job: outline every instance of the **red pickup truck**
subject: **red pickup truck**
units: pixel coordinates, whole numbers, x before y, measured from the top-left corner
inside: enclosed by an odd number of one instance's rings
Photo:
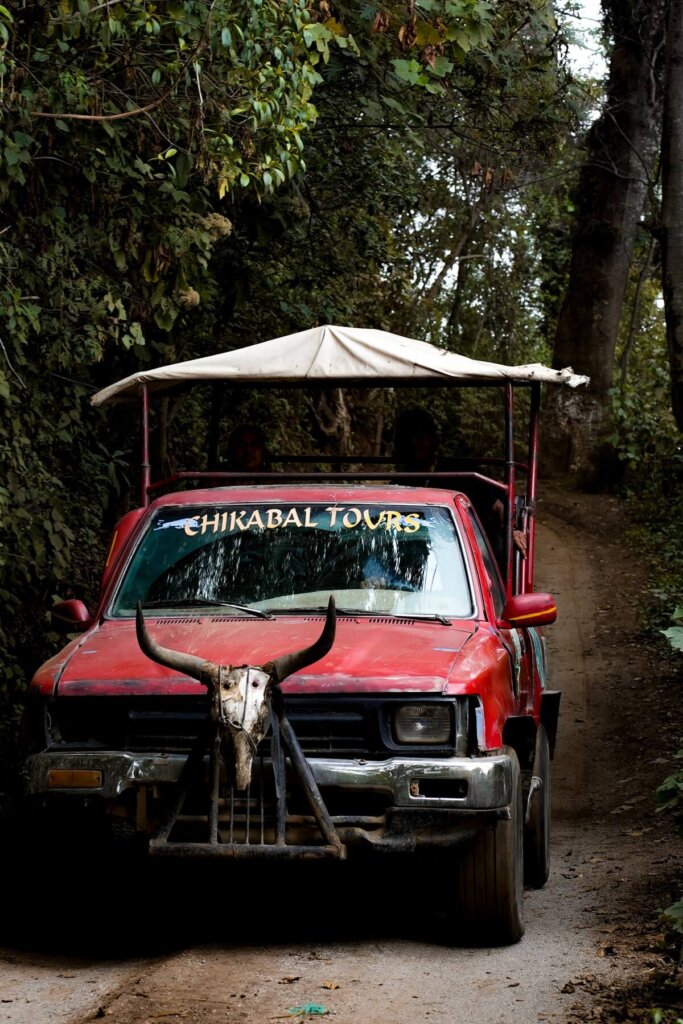
[[[365,471],[366,482],[344,480],[341,472],[302,482],[270,479],[248,486],[212,480],[209,486],[166,493],[154,499],[143,446],[143,503],[120,521],[112,541],[97,608],[91,616],[79,601],[62,602],[55,616],[78,634],[34,676],[25,720],[30,747],[25,763],[27,796],[38,811],[127,834],[153,856],[247,858],[338,858],[387,851],[446,861],[441,907],[453,925],[490,943],[515,942],[523,933],[523,884],[544,885],[549,866],[550,772],[560,695],[549,689],[543,638],[538,628],[556,618],[553,598],[532,591],[528,566],[504,579],[472,503],[453,480],[446,486],[409,486]],[[523,521],[505,521],[526,528],[533,557],[533,504],[527,499]],[[515,504],[515,483],[509,459],[503,488]],[[146,430],[146,383],[142,382]]]

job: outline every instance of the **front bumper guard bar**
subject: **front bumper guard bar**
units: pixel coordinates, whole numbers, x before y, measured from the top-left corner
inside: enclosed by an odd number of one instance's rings
[[[346,850],[329,815],[312,772],[285,712],[280,693],[274,688],[270,719],[271,754],[270,767],[272,772],[275,796],[272,841],[267,841],[264,800],[265,779],[260,776],[255,827],[257,842],[252,841],[252,781],[245,792],[246,816],[243,835],[240,824],[236,829],[236,794],[231,753],[231,736],[220,723],[208,718],[191,749],[178,779],[176,796],[166,818],[149,841],[149,856],[290,859],[346,859]],[[321,841],[304,844],[287,844],[286,803],[286,755],[307,799]],[[185,814],[186,804],[192,801],[192,794],[205,785],[205,763],[208,747],[208,812],[199,827],[207,832],[205,840],[187,842],[177,837],[176,826],[182,835],[183,824],[189,820],[196,826],[198,814]],[[227,824],[223,824],[220,818],[221,809],[228,810]]]
[[[485,757],[421,758],[392,757],[382,761],[333,758],[307,758],[306,762],[317,786],[385,793],[393,806],[404,808],[458,809],[466,812],[496,810],[509,807],[511,800],[511,764],[509,756],[504,753]],[[53,748],[32,756],[26,763],[26,790],[29,797],[61,792],[48,787],[48,771],[54,769],[103,771],[103,784],[100,790],[68,790],[72,795],[116,799],[128,791],[146,785],[163,787],[178,783],[187,758],[185,754],[152,754],[115,751],[69,751]],[[413,782],[426,779],[434,779],[463,784],[463,796],[438,799],[412,795]],[[255,776],[260,767],[256,762]]]

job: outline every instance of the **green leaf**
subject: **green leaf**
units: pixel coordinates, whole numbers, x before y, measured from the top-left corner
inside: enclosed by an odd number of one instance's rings
[[[683,651],[683,626],[673,626],[666,630],[659,630],[665,636],[666,636],[674,650]]]
[[[673,904],[666,909],[661,916],[663,921],[677,933],[683,935],[683,899]]]
[[[454,64],[442,56],[438,56],[432,69],[433,73],[439,77],[444,77],[452,72],[455,66]]]
[[[427,81],[423,73],[423,68],[416,60],[396,59],[391,60],[394,70],[394,72],[399,79],[413,85],[418,83],[423,84]]]
[[[406,116],[408,112],[407,107],[391,96],[382,96],[382,101],[386,107],[404,116]]]

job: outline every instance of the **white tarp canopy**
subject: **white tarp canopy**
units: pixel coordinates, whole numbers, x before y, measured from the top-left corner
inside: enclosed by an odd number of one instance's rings
[[[139,372],[96,393],[91,402],[97,406],[113,400],[125,400],[134,397],[144,382],[152,390],[160,390],[184,382],[215,381],[221,380],[253,384],[282,382],[313,381],[330,383],[381,380],[398,384],[455,380],[484,381],[497,380],[530,381],[568,385],[573,388],[588,382],[589,378],[574,374],[571,368],[556,370],[537,364],[512,366],[477,360],[446,351],[424,342],[406,338],[385,331],[326,325],[239,349]]]

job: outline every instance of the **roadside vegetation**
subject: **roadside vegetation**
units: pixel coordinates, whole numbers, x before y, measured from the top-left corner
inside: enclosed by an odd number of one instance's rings
[[[562,184],[559,199],[536,182],[564,180],[556,160],[572,161],[587,97],[566,68],[565,33],[549,6],[532,1],[443,0],[380,6],[298,0],[230,3],[185,0],[156,4],[32,0],[0,9],[0,317],[0,457],[5,471],[0,482],[2,723],[14,736],[26,679],[58,642],[48,626],[54,596],[92,598],[110,527],[132,500],[130,466],[137,460],[137,426],[127,410],[101,415],[88,406],[91,391],[138,368],[247,345],[321,322],[356,323],[426,338],[470,354],[516,362],[550,357],[550,320],[545,324],[542,234],[568,236],[570,216]],[[227,400],[217,412],[225,436],[232,422],[258,415],[276,449],[303,438],[315,450],[350,450],[378,425],[374,395],[365,395],[357,409],[335,392],[294,404],[283,394],[266,407]],[[155,467],[205,465],[208,398],[202,407],[182,401],[163,402],[155,426]]]
[[[426,339],[471,356],[509,362],[553,361],[593,376],[593,388],[566,407],[548,406],[546,448],[556,466],[600,487],[628,492],[637,549],[653,559],[652,624],[679,647],[683,593],[683,458],[677,301],[683,282],[670,241],[680,237],[675,203],[677,123],[671,112],[678,31],[662,0],[606,0],[601,40],[610,68],[606,84],[580,78],[570,68],[567,48],[580,24],[573,0],[443,0],[361,5],[333,0],[151,3],[31,0],[0,8],[0,405],[0,594],[1,730],[12,748],[27,678],[59,642],[48,625],[54,597],[92,598],[110,527],[134,499],[137,428],[126,409],[105,417],[88,406],[92,391],[139,368],[238,347],[321,323],[353,323]],[[158,471],[206,464],[234,423],[254,417],[265,427],[273,447],[350,453],[390,443],[395,406],[382,407],[373,392],[353,397],[334,391],[315,397],[206,396],[160,402],[153,457]],[[449,410],[434,407],[446,447],[488,446],[487,417],[464,396],[455,425]]]
[[[572,72],[567,49],[580,25],[574,0],[427,0],[358,4],[340,0],[166,0],[162,3],[29,0],[0,8],[0,601],[0,757],[11,761],[27,681],[35,668],[61,644],[48,619],[52,602],[74,596],[92,604],[111,526],[135,500],[138,430],[127,409],[101,414],[88,405],[93,391],[138,369],[235,348],[324,323],[354,324],[421,338],[470,356],[509,363],[550,361],[593,376],[591,390],[552,397],[546,411],[545,454],[573,481],[626,496],[633,550],[651,566],[651,586],[644,603],[648,625],[683,682],[683,278],[682,140],[678,136],[683,5],[656,0],[605,0],[600,40],[610,70],[604,84]],[[316,396],[207,394],[162,400],[153,423],[155,471],[204,467],[220,450],[231,427],[250,418],[264,427],[273,449],[352,454],[390,445],[397,398],[330,391]],[[465,393],[455,423],[451,410],[433,405],[445,450],[486,449],[499,432],[487,425],[498,410],[475,407]],[[656,799],[683,831],[683,762],[674,760]],[[672,931],[683,937],[683,901],[663,915]]]

